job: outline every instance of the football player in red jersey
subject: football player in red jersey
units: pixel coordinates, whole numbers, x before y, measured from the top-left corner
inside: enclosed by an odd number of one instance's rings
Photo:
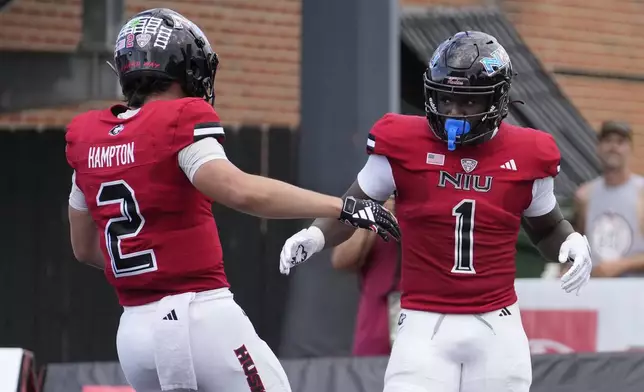
[[[213,201],[246,213],[269,218],[327,217],[398,239],[399,233],[396,220],[388,211],[372,201],[346,197],[342,199],[309,191],[278,181],[244,173],[228,161],[222,145],[224,132],[214,108],[214,80],[218,60],[206,37],[196,25],[181,15],[168,9],[152,9],[136,15],[123,26],[116,41],[114,66],[128,104],[82,114],[71,120],[66,135],[66,156],[74,172],[69,202],[69,217],[73,252],[79,260],[103,269],[124,308],[117,335],[117,348],[120,362],[127,380],[138,392],[180,389],[212,392],[291,391],[286,375],[269,347],[257,336],[251,323],[233,299],[224,271],[222,250],[211,208]]]
[[[591,267],[590,251],[586,240],[562,216],[553,192],[553,179],[559,172],[560,154],[553,138],[545,132],[514,126],[502,120],[507,116],[513,70],[508,54],[493,36],[479,32],[460,32],[442,43],[433,54],[424,77],[426,117],[387,114],[373,126],[367,141],[368,161],[347,194],[383,202],[396,190],[397,217],[402,231],[402,308],[397,335],[385,376],[385,392],[528,392],[531,382],[531,362],[528,340],[522,326],[514,285],[515,273],[515,245],[522,223],[533,242],[547,259],[573,263],[570,271],[562,277],[562,288],[567,292],[577,292],[589,279]],[[346,240],[351,233],[330,220],[322,219],[287,240],[281,253],[280,270],[287,271],[324,247],[332,247]]]

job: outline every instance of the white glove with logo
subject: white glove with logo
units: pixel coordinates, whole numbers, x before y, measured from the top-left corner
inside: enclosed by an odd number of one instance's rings
[[[568,236],[561,246],[558,260],[561,264],[569,261],[573,262],[572,267],[561,277],[562,288],[568,293],[576,290],[578,295],[582,287],[589,281],[592,269],[591,250],[586,237],[576,232]]]
[[[289,274],[291,268],[304,262],[310,258],[314,254],[324,249],[325,241],[324,235],[320,229],[314,225],[295,234],[285,241],[280,256],[280,272],[285,275]]]

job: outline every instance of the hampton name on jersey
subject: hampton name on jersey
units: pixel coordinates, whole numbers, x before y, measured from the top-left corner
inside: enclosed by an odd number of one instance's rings
[[[100,244],[107,262],[105,272],[108,281],[115,287],[121,306],[135,306],[159,300],[165,296],[185,292],[200,292],[229,286],[224,272],[221,246],[211,207],[212,202],[191,184],[194,174],[202,164],[213,159],[227,159],[221,145],[224,135],[218,116],[212,107],[201,98],[185,98],[180,100],[154,101],[137,110],[129,110],[121,105],[102,111],[91,111],[78,116],[68,125],[66,156],[75,173],[69,205],[78,210],[89,210],[101,233]]]
[[[484,313],[514,304],[517,299],[514,289],[516,244],[522,216],[534,217],[548,214],[557,205],[553,190],[554,178],[559,171],[560,153],[553,138],[544,132],[503,123],[491,140],[476,146],[461,146],[454,151],[448,151],[446,144],[433,135],[425,117],[387,114],[373,126],[367,142],[368,162],[358,176],[358,184],[368,196],[383,201],[396,189],[396,213],[402,232],[402,308],[441,313]]]

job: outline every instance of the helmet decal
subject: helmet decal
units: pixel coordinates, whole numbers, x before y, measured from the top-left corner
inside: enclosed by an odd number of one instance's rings
[[[500,47],[493,52],[492,52],[490,56],[482,58],[480,62],[483,66],[488,76],[492,76],[501,70],[505,68],[510,64],[510,60],[509,56],[503,47]]]

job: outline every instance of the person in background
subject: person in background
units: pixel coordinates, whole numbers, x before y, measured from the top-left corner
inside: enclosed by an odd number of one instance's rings
[[[603,124],[598,136],[599,140],[597,150],[602,166],[603,173],[599,177],[580,186],[575,195],[574,205],[576,230],[587,234],[593,254],[593,264],[592,277],[619,277],[644,275],[644,236],[642,232],[644,220],[644,178],[631,172],[630,166],[633,149],[633,135],[631,127],[626,122],[608,121]]]
[[[378,240],[377,236],[364,231],[355,231],[350,239],[334,248],[331,257],[332,264],[335,269],[359,273],[360,295],[352,353],[355,356],[385,356],[390,354],[394,328],[397,322],[400,309],[398,250],[398,244],[393,241],[386,242]],[[394,213],[394,199],[390,198],[385,204],[386,208]]]

